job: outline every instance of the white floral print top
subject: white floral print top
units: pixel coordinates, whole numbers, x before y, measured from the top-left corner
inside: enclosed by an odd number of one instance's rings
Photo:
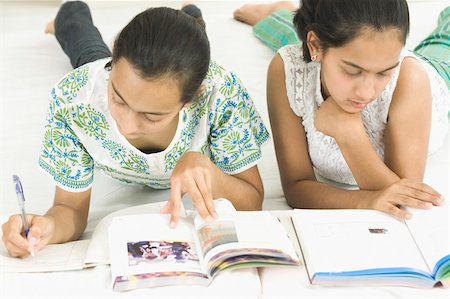
[[[261,158],[260,146],[269,138],[269,134],[246,90],[236,75],[211,61],[208,73],[203,82],[205,89],[190,107],[182,109],[179,114],[178,128],[171,143],[164,151],[150,154],[145,154],[130,144],[125,137],[121,135],[108,109],[107,98],[107,89],[109,73],[105,68],[110,59],[102,59],[75,69],[60,80],[53,88],[39,161],[40,167],[52,176],[57,186],[68,191],[83,191],[91,187],[93,181],[94,167],[98,167],[107,175],[124,182],[142,184],[159,189],[166,189],[170,187],[170,176],[180,157],[187,151],[198,151],[208,156],[220,169],[229,174],[237,174],[255,165]]]

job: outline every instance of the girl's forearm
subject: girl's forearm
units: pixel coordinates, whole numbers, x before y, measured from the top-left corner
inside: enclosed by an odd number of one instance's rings
[[[359,190],[349,190],[343,189],[324,183],[313,180],[303,180],[287,184],[283,184],[283,188],[286,199],[289,205],[294,208],[304,208],[319,209],[323,208],[332,209],[369,209],[371,202],[375,195],[375,191]]]
[[[262,205],[264,193],[262,184],[259,178],[254,180],[248,180],[242,177],[229,175],[216,168],[217,174],[213,182],[213,198],[225,198],[231,201],[237,210],[262,210]]]
[[[84,231],[86,227],[87,223],[87,214],[65,205],[60,204],[56,204],[46,212],[45,216],[53,219],[55,227],[54,233],[50,243],[62,243],[70,241],[78,240],[81,235]]]
[[[378,155],[372,145],[369,138],[365,132],[350,134],[344,138],[336,140],[345,159],[360,189],[365,190],[379,190],[399,180],[399,176],[390,169]]]

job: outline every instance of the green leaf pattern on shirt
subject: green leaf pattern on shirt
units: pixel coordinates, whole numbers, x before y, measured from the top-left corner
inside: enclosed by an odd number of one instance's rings
[[[191,148],[200,121],[206,116],[209,127],[209,136],[201,147],[201,152],[207,156],[226,173],[237,173],[242,168],[255,163],[261,156],[260,146],[268,137],[268,133],[262,121],[242,84],[236,76],[212,61],[204,82],[207,87],[189,107],[182,110],[182,128],[178,138],[164,154],[164,167],[156,171],[147,162],[151,157],[119,141],[111,131],[111,125],[103,111],[93,104],[91,95],[83,90],[87,85],[89,76],[89,65],[83,66],[71,72],[54,87],[45,131],[40,159],[40,166],[52,175],[56,182],[69,189],[88,188],[93,180],[94,157],[101,151],[105,153],[102,157],[110,157],[106,164],[101,161],[94,161],[96,166],[112,177],[123,182],[144,184],[154,188],[169,188],[171,172],[182,155]]]
[[[109,129],[109,125],[104,115],[97,111],[89,104],[85,105],[81,104],[81,105],[72,108],[74,117],[74,121],[78,126],[84,130],[85,134],[91,137],[95,137],[97,139],[102,139],[106,137],[106,133]]]
[[[88,80],[89,71],[88,67],[84,66],[72,71],[57,84],[57,88],[59,89],[61,97],[63,100],[63,102],[69,102],[76,98],[78,91],[86,85]]]
[[[260,145],[268,139],[269,135],[261,119],[249,97],[248,93],[238,78],[233,73],[229,73],[223,77],[223,83],[219,90],[225,96],[215,100],[214,110],[210,111],[209,115],[211,130],[211,157],[214,163],[227,173],[234,173],[260,159],[261,156]]]
[[[131,151],[126,149],[123,145],[119,144],[112,140],[104,140],[102,143],[103,148],[109,151],[110,157],[119,162],[121,168],[132,171],[138,173],[149,173],[149,167],[144,157],[138,155]]]
[[[71,118],[70,113],[66,105],[72,101],[80,90],[86,85],[88,78],[88,67],[82,67],[71,72],[59,82],[52,91],[52,97],[53,99],[50,103],[49,108],[39,163],[41,167],[52,175],[55,181],[65,186],[70,186],[73,188],[82,188],[92,183],[93,161],[89,156],[86,156],[86,150],[79,140],[72,128],[73,124]]]
[[[179,139],[169,151],[165,155],[166,172],[173,170],[181,156],[190,148],[191,141],[195,137],[194,134],[195,130],[199,123],[201,118],[205,115],[207,109],[208,103],[208,92],[206,89],[185,112],[179,112],[181,113],[185,113],[191,117],[186,117],[184,128],[183,128]]]

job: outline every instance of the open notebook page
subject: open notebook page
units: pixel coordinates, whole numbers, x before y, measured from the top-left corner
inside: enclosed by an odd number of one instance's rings
[[[56,271],[79,270],[85,267],[84,260],[89,242],[89,240],[80,240],[61,244],[55,244],[47,246],[33,256],[29,256],[25,258],[16,258],[9,256],[4,246],[3,242],[0,242],[0,272],[43,272]]]

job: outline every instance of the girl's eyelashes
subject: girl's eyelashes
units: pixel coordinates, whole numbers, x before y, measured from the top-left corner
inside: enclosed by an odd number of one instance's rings
[[[362,71],[352,72],[345,70],[344,69],[344,73],[348,76],[354,78],[360,76],[362,73]],[[392,72],[382,72],[380,73],[375,74],[380,77],[390,77]]]
[[[120,105],[125,105],[126,103],[118,97],[116,95],[114,91],[112,94],[112,98],[114,102]]]
[[[344,70],[345,74],[351,77],[359,77],[357,76],[361,75],[362,72],[360,71],[354,72],[350,72],[346,70]]]
[[[156,124],[162,120],[163,119],[155,119],[155,115],[154,114],[142,113],[142,112],[139,114],[143,115],[143,116],[148,123],[152,124]],[[112,92],[112,99],[115,104],[128,107],[128,104],[119,97],[117,95],[113,90]],[[128,109],[130,109],[129,107]],[[158,117],[157,115],[156,117]]]
[[[387,77],[391,76],[392,72],[383,72],[376,74],[381,77]]]
[[[152,124],[158,123],[161,120],[157,119],[153,119],[154,115],[145,114],[145,117],[148,122]]]
[[[144,113],[140,113],[144,115],[146,121],[147,121],[152,124],[158,123],[161,120],[159,119],[154,119],[155,116],[151,114]],[[117,105],[126,106],[128,105],[124,102],[124,101],[117,97],[116,98],[113,94],[113,100]]]

